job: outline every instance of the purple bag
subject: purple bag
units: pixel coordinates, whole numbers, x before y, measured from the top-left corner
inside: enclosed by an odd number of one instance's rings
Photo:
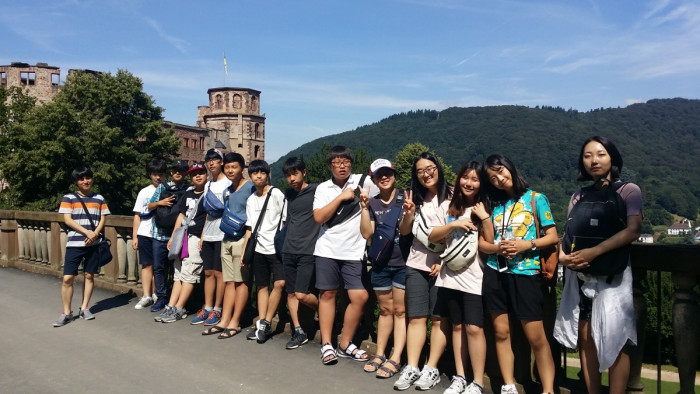
[[[183,243],[181,251],[180,258],[183,259],[189,257],[188,242],[188,232],[186,229],[183,240]]]

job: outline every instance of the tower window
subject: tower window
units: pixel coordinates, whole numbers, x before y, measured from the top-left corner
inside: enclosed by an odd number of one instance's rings
[[[241,109],[242,107],[242,98],[239,94],[235,94],[233,98],[233,107],[236,109]]]
[[[60,74],[54,73],[52,73],[51,76],[51,82],[53,86],[58,86],[60,83]]]
[[[35,73],[33,72],[20,72],[21,83],[24,85],[35,85]]]
[[[221,95],[219,94],[220,95],[216,95],[215,99],[216,105],[216,109],[222,109],[223,105],[223,99]]]

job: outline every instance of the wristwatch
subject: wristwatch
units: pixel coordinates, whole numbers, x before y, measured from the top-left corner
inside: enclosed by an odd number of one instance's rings
[[[534,251],[537,249],[537,248],[535,244],[534,240],[531,240],[531,250]]]

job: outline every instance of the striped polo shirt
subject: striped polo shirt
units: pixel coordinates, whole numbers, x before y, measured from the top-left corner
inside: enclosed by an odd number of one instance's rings
[[[61,214],[71,214],[72,219],[85,228],[89,230],[94,230],[79,199],[72,193],[63,196],[58,213]],[[94,192],[91,196],[81,196],[82,200],[85,204],[95,225],[98,227],[101,215],[109,215],[110,211],[103,197]],[[69,227],[67,247],[84,247],[86,237]]]

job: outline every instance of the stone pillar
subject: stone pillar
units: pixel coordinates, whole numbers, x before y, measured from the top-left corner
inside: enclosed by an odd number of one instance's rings
[[[643,294],[647,291],[643,286],[643,282],[647,275],[647,269],[632,269],[633,277],[633,297],[637,330],[637,346],[629,346],[628,350],[630,358],[630,370],[627,387],[627,393],[644,393],[644,385],[641,380],[642,361],[644,351],[646,332],[647,310],[646,301]]]
[[[127,283],[127,247],[131,247],[126,242],[127,235],[125,231],[117,229],[117,237],[116,242],[117,248],[117,252],[116,256],[118,265],[118,270],[116,279],[118,283]]]
[[[698,303],[698,295],[693,289],[699,282],[699,275],[683,272],[672,272],[672,282],[679,288],[673,293],[674,302],[673,309],[673,320],[674,338],[680,385],[680,393],[694,393],[695,381],[695,372],[697,368],[697,358],[700,341],[698,334],[698,328],[700,324],[700,307]]]
[[[30,221],[27,225],[27,238],[26,236],[28,246],[28,250],[27,257],[30,262],[36,262],[36,239],[34,235],[34,225]]]
[[[0,249],[1,253],[0,257],[3,266],[7,266],[16,260],[19,252],[18,247],[18,226],[16,220],[3,219],[0,223]]]
[[[61,226],[60,239],[60,248],[62,255],[61,254],[60,265],[60,270],[62,273],[65,262],[65,255],[66,247],[68,240],[67,227]]]
[[[137,251],[133,249],[133,245],[131,237],[127,236],[126,246],[127,260],[127,280],[129,283],[138,284],[140,275],[140,271],[138,261],[138,255]]]
[[[23,223],[17,222],[18,244],[18,259],[22,260],[26,258],[26,228]]]
[[[41,256],[41,262],[44,266],[49,264],[49,257],[48,234],[48,230],[47,223],[42,222],[39,229],[40,234]]]
[[[54,270],[58,271],[63,263],[63,251],[61,242],[61,238],[63,231],[59,223],[57,222],[51,222],[50,240],[49,257],[50,265]]]

